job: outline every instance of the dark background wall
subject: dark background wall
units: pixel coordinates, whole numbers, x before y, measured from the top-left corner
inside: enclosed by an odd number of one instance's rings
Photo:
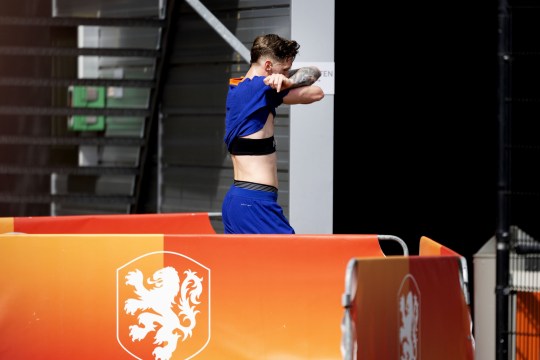
[[[364,2],[358,12],[351,11],[347,4],[336,3],[336,45],[335,148],[334,233],[371,233],[397,235],[406,241],[412,254],[417,254],[419,238],[424,235],[468,257],[470,274],[472,278],[472,256],[496,232],[497,153],[497,5],[483,2],[462,3],[453,5],[447,2],[411,2]]]
[[[51,76],[52,61],[50,57],[34,56],[20,56],[3,54],[0,58],[0,78],[10,77],[47,78]],[[3,166],[17,166],[23,169],[30,169],[43,166],[59,155],[54,148],[32,147],[22,145],[0,144],[0,162]],[[51,120],[46,116],[38,115],[28,116],[2,113],[0,117],[0,136],[42,136],[51,134]],[[55,93],[46,87],[12,86],[1,86],[0,91],[0,107],[16,107],[21,106],[48,107]],[[45,192],[50,190],[49,175],[38,176],[31,174],[21,174],[17,176],[3,170],[0,179],[0,193],[12,195],[28,195]],[[25,27],[18,27],[15,32],[13,27],[0,26],[0,43],[4,47],[22,47],[27,46],[46,47],[51,45],[51,32],[46,30],[37,32]],[[11,17],[41,17],[50,15],[50,2],[44,1],[36,2],[11,0],[0,2],[0,16]],[[27,204],[13,201],[11,202],[0,202],[0,213],[4,216],[20,216],[31,213],[33,215],[47,215],[50,208],[49,204]]]

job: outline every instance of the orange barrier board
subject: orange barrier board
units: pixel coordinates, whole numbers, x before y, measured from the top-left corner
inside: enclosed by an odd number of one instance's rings
[[[208,213],[204,212],[196,213],[178,213],[99,215],[79,215],[50,217],[46,216],[36,217],[18,217],[12,218],[8,217],[0,218],[0,233],[14,232],[40,234],[116,234],[120,233],[131,234],[212,234],[216,233],[211,224]]]
[[[345,359],[407,359],[470,360],[474,359],[474,341],[471,331],[470,312],[459,282],[460,263],[458,258],[449,256],[421,256],[397,257],[382,259],[357,258],[350,261],[345,306],[343,345]]]
[[[460,254],[449,248],[425,236],[420,237],[419,251],[419,255],[422,256],[428,255],[435,256],[461,256]]]
[[[4,258],[0,264],[0,339],[0,358],[12,360],[45,359],[141,359],[166,360],[189,359],[340,359],[343,277],[348,261],[353,257],[384,257],[376,235],[243,235],[39,234],[0,234],[0,250]]]
[[[540,359],[540,337],[538,331],[540,327],[540,314],[538,314],[538,309],[540,302],[540,292],[532,292],[518,291],[516,295],[516,320],[515,324],[516,342],[515,359],[517,360]]]

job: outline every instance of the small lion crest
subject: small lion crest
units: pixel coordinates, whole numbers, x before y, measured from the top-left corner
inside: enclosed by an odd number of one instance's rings
[[[117,269],[117,338],[122,347],[135,358],[143,360],[171,360],[190,359],[203,350],[209,342],[210,334],[210,301],[209,297],[210,271],[201,264],[181,254],[169,252],[156,252],[141,256]]]
[[[420,300],[420,293],[419,288],[413,276],[409,274],[403,279],[398,296],[399,312],[400,325],[399,330],[399,360],[420,360]]]

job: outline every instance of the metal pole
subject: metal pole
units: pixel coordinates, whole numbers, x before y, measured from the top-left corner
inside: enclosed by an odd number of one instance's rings
[[[497,203],[498,214],[496,236],[497,245],[496,252],[496,360],[508,360],[509,296],[509,251],[510,243],[509,206],[510,146],[511,101],[509,101],[511,94],[510,74],[511,58],[511,17],[508,10],[509,6],[506,0],[499,0],[498,19],[498,114],[498,130],[499,134],[498,155],[498,190]]]
[[[214,14],[210,11],[198,0],[185,0],[210,26],[242,57],[245,62],[250,63],[250,50],[246,48],[244,44],[237,39],[235,35],[224,26]]]

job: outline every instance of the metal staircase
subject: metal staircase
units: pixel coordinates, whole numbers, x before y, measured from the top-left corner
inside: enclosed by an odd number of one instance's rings
[[[157,119],[160,115],[160,103],[167,69],[168,47],[174,34],[175,1],[138,1],[131,1],[128,8],[121,8],[121,1],[96,2],[93,8],[86,3],[53,1],[50,8],[31,4],[31,0],[21,0],[22,5],[9,8],[9,3],[0,5],[0,71],[0,216],[84,214],[89,213],[135,213],[154,212],[155,208],[149,202],[149,186],[156,149]]]

